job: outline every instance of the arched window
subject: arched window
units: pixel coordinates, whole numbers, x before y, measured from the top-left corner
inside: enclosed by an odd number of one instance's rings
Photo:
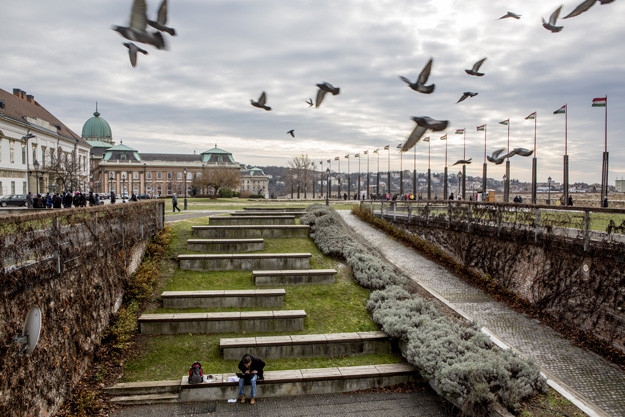
[[[177,174],[177,178],[178,180],[182,180],[183,179],[183,175],[182,172],[178,172]]]

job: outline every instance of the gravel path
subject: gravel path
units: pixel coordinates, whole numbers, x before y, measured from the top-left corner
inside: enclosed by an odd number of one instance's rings
[[[586,413],[595,409],[595,415],[625,416],[625,374],[620,369],[604,360],[593,353],[579,348],[548,327],[542,325],[537,321],[514,311],[496,301],[480,290],[469,285],[444,268],[420,255],[413,249],[407,247],[357,218],[348,211],[339,211],[340,215],[352,229],[380,251],[386,258],[419,284],[461,314],[471,319],[508,345],[533,359],[550,378],[576,392],[583,402],[589,403],[591,410],[585,409]]]

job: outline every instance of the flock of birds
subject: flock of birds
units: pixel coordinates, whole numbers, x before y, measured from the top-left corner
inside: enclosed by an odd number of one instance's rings
[[[112,28],[128,40],[151,45],[159,50],[167,47],[162,31],[172,36],[176,35],[175,29],[167,26],[168,0],[163,0],[160,6],[155,20],[148,20],[146,0],[133,0],[130,16],[129,26],[113,26]],[[436,120],[428,116],[412,117],[416,126],[401,147],[400,152],[406,152],[416,145],[428,130],[435,132],[445,130],[450,122],[446,120]],[[414,91],[424,94],[430,94],[434,92],[435,84],[426,85],[431,73],[434,59],[430,58],[414,83],[404,76],[398,77]],[[316,84],[318,88],[315,103],[310,97],[306,102],[308,106],[318,108],[322,103],[327,93],[337,96],[341,89],[327,82]],[[494,151],[492,155],[486,156],[488,161],[498,165],[507,159],[516,155],[527,157],[532,155],[533,151],[522,148],[516,148],[505,155],[503,148]],[[562,19],[575,17],[587,11],[597,2],[603,5],[615,0],[585,0]],[[560,32],[564,26],[557,26],[557,21],[563,6],[561,4],[550,16],[548,21],[542,18],[542,26],[553,33]],[[149,53],[132,42],[126,42],[122,44],[128,49],[131,64],[134,68],[137,63],[137,53],[147,54]],[[471,69],[464,69],[467,75],[481,77],[485,75],[480,69],[487,58],[483,58],[474,63]],[[264,90],[257,100],[250,100],[252,106],[271,112],[271,107],[267,105],[267,95]],[[510,18],[520,20],[522,15],[508,10],[505,15],[501,16],[498,20]],[[475,97],[479,93],[467,91],[462,94],[456,105],[470,97]],[[472,158],[466,160],[462,159],[451,165],[471,164]],[[294,128],[286,133],[295,138]],[[148,31],[148,25],[156,30],[152,32]]]

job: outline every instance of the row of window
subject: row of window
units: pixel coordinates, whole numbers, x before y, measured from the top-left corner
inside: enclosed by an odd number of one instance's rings
[[[145,193],[150,194],[158,195],[162,195],[163,190],[163,186],[159,185],[155,188],[149,185],[145,187]],[[167,195],[171,195],[175,192],[183,196],[183,187],[179,186],[175,189],[169,184],[166,189],[167,189]],[[140,189],[139,185],[134,185],[132,188],[132,192],[136,194],[140,194]],[[109,193],[113,192],[117,193],[117,189],[114,184],[109,187]],[[124,186],[119,188],[121,189],[123,194],[128,194],[128,186]],[[190,185],[187,189],[187,194],[189,194],[193,191]]]
[[[39,163],[42,168],[46,167],[48,159],[52,165],[61,162],[66,165],[75,160],[71,152],[64,152],[61,147],[48,149],[46,146],[41,146],[41,159]],[[88,158],[87,153],[81,152],[76,162],[80,170],[86,171]],[[9,163],[15,163],[16,149],[17,141],[9,139]],[[26,144],[20,142],[21,150],[21,164],[27,164],[26,155]],[[31,164],[38,160],[37,157],[37,152],[38,144],[32,142],[31,146],[32,152],[32,159]],[[2,162],[2,143],[5,139],[0,139],[0,162]]]
[[[129,173],[121,172],[121,179],[127,179],[131,173],[132,180],[133,179],[140,179],[140,173],[141,172],[137,171]],[[172,180],[174,177],[175,173],[178,180],[183,180],[183,172],[172,173],[174,172],[165,172],[166,176],[168,180]],[[116,172],[110,171],[108,173],[108,178],[113,181],[116,177]],[[163,172],[158,171],[156,174],[156,180],[163,180]],[[149,171],[146,174],[146,179],[150,180],[153,179],[153,172]],[[193,178],[193,173],[189,172],[187,174],[187,180],[192,182]],[[195,173],[195,177],[197,178],[201,177],[201,173],[197,172],[199,173]]]
[[[7,181],[4,182],[0,181],[0,196],[6,195],[10,195],[18,193],[19,185],[16,184],[16,181],[10,181],[10,183]],[[26,194],[27,192],[27,186],[26,182],[22,182],[22,189],[19,193]],[[5,191],[5,187],[7,188]]]

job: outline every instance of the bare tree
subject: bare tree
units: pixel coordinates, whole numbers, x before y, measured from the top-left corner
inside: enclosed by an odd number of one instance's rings
[[[199,190],[203,194],[208,194],[211,189],[215,198],[221,188],[228,188],[234,190],[240,186],[240,173],[238,168],[225,168],[221,167],[217,168],[205,167],[202,170],[201,175],[192,180],[191,186]]]
[[[303,191],[305,199],[310,187],[310,179],[309,170],[313,169],[313,163],[306,153],[293,158],[289,163],[292,174],[291,178],[292,184],[297,190],[297,196],[300,197],[300,191]]]
[[[80,177],[80,167],[77,158],[76,151],[72,152],[65,152],[59,147],[55,150],[54,148],[50,149],[50,160],[49,164],[46,164],[45,169],[48,174],[50,183],[56,183],[57,191],[74,191],[78,188]]]

